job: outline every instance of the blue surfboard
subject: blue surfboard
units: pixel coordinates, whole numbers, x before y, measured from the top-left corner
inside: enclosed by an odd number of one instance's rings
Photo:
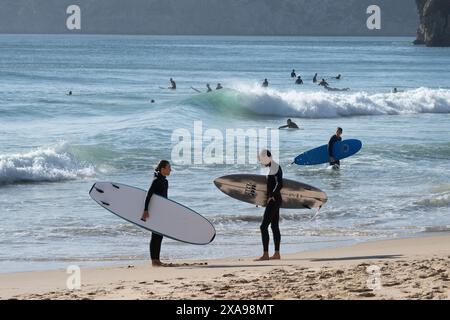
[[[329,162],[328,145],[324,145],[317,148],[308,151],[301,154],[295,158],[294,163],[298,165],[314,165],[321,164]],[[335,143],[333,147],[333,152],[335,160],[340,160],[351,156],[359,152],[362,147],[362,141],[354,139],[350,139],[348,140],[340,141]]]

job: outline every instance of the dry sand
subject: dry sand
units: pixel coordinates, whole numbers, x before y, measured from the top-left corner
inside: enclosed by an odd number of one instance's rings
[[[347,247],[285,255],[278,261],[255,262],[253,258],[234,258],[206,261],[208,265],[191,265],[178,267],[152,268],[149,263],[130,266],[81,269],[81,289],[67,290],[66,283],[69,275],[63,270],[9,274],[0,274],[0,299],[7,299],[233,299],[431,299],[450,299],[450,235],[443,234],[439,236],[369,242]]]

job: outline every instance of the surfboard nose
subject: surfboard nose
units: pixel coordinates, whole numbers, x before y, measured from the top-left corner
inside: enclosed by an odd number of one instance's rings
[[[214,181],[213,181],[216,187],[220,189],[224,183],[225,182],[225,178],[224,177],[221,177],[214,179]]]

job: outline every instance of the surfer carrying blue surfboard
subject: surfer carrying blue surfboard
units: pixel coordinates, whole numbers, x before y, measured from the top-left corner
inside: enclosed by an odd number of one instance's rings
[[[263,255],[255,261],[271,260],[269,259],[276,260],[281,259],[280,254],[280,248],[281,236],[279,228],[279,211],[282,203],[281,190],[283,187],[283,173],[281,167],[272,158],[272,156],[269,150],[263,149],[259,155],[259,160],[261,164],[271,169],[267,177],[267,205],[264,214],[262,223],[260,227],[262,237],[263,249]],[[275,252],[273,256],[269,258],[269,244],[270,238],[268,228],[270,224],[273,234],[275,248]]]
[[[340,127],[338,127],[336,131],[336,134],[331,137],[328,144],[328,150],[329,160],[330,166],[335,166],[339,167],[340,165],[340,161],[335,159],[333,152],[333,147],[336,142],[341,141],[342,141],[342,137],[343,129]]]
[[[168,160],[161,160],[158,164],[155,169],[154,175],[154,179],[149,189],[146,197],[144,211],[141,220],[146,221],[150,216],[148,209],[151,198],[154,193],[167,199],[168,195],[168,182],[166,177],[170,175],[171,170],[171,166]],[[167,266],[164,264],[160,261],[160,253],[163,236],[156,233],[152,233],[150,244],[150,254],[152,262],[152,266]]]

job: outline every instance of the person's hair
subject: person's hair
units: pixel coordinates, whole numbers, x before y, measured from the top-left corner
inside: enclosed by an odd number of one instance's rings
[[[155,168],[155,172],[158,173],[160,173],[162,169],[168,166],[169,164],[170,166],[170,162],[166,160],[163,160],[159,161],[159,162]]]
[[[342,133],[343,131],[344,130],[340,127],[338,127],[337,130],[338,131]]]
[[[291,122],[292,120],[291,119],[287,119],[287,122]]]

